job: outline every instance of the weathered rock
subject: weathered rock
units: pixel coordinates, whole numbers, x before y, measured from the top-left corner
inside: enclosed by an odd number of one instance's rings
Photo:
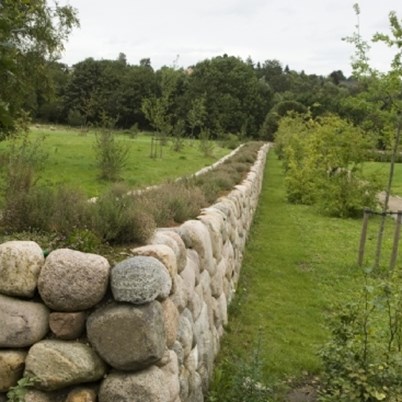
[[[112,270],[111,275],[111,287],[114,298],[118,301],[129,302],[133,304],[141,304],[148,303],[158,298],[165,299],[170,293],[172,286],[172,280],[166,267],[159,261],[153,257],[136,256],[125,260],[116,265]]]
[[[110,266],[107,260],[102,256],[66,249],[58,249],[49,254],[39,276],[38,285],[39,292],[44,302],[51,308],[58,311],[78,311],[90,308],[101,301],[107,290],[109,276]]]
[[[212,247],[213,253],[213,257],[216,259],[220,258],[222,251],[223,242],[222,239],[223,225],[223,221],[219,214],[209,213],[209,210],[204,210],[202,215],[198,217],[206,226],[208,229],[211,240]]]
[[[207,373],[211,373],[213,368],[214,353],[213,346],[213,336],[212,329],[210,326],[208,310],[205,303],[199,318],[194,322],[194,336],[196,340],[198,351],[199,372],[201,373],[201,367]],[[207,376],[202,375],[203,383],[203,387],[207,386],[206,381],[208,380]]]
[[[179,374],[179,370],[178,359],[174,351],[170,350],[168,353],[169,355],[169,359],[166,365],[162,366],[161,369],[163,373],[165,380],[165,385],[169,392],[169,401],[175,401],[179,396],[180,391]]]
[[[160,244],[158,245],[148,245],[136,248],[131,250],[131,253],[135,256],[148,256],[153,257],[160,261],[167,269],[172,279],[177,273],[177,265],[176,256],[173,250],[169,246]]]
[[[191,312],[194,320],[196,320],[201,312],[202,308],[202,300],[200,296],[203,292],[202,291],[202,286],[198,285],[194,292],[193,292],[189,298],[188,304],[188,308]]]
[[[186,251],[187,255],[187,264],[191,266],[191,267],[194,271],[195,277],[195,285],[198,285],[201,269],[200,257],[196,251],[191,249],[187,249]]]
[[[212,296],[217,297],[218,297],[222,294],[223,290],[223,276],[219,270],[217,270],[217,271],[213,277],[211,277],[211,281],[210,286],[211,284],[211,290]]]
[[[66,340],[70,340],[78,338],[82,333],[84,331],[86,319],[86,314],[83,312],[54,312],[50,313],[49,320],[49,325],[51,330],[56,337],[60,339]]]
[[[33,389],[28,389],[26,395],[25,393],[24,402],[53,402],[55,399],[50,395],[49,394],[39,390]]]
[[[30,346],[44,337],[48,331],[48,321],[49,311],[43,304],[19,300],[6,296],[0,295],[0,348],[17,348]]]
[[[179,312],[183,311],[184,309],[187,305],[189,296],[184,281],[180,275],[177,275],[175,279],[175,285],[174,292],[171,296],[170,298],[176,306],[178,308]]]
[[[213,263],[213,257],[211,239],[207,228],[201,221],[195,220],[188,220],[178,228],[178,232],[182,238],[187,248],[195,249],[199,255],[201,260],[201,270],[207,269],[212,276],[216,272],[216,267]]]
[[[11,296],[26,297],[33,297],[37,284],[38,275],[44,263],[44,257],[43,252],[37,243],[30,241],[10,241],[0,245],[0,293]]]
[[[204,397],[202,385],[202,380],[200,375],[196,372],[194,373],[190,373],[189,380],[189,394],[188,401],[195,402],[204,402]]]
[[[24,375],[38,378],[37,388],[44,390],[57,390],[71,385],[100,380],[106,372],[106,366],[96,353],[88,346],[82,343],[53,340],[44,340],[33,345],[30,349],[27,356]]]
[[[109,402],[113,401],[126,402],[170,402],[170,395],[169,388],[166,386],[164,373],[160,368],[153,366],[149,368],[135,373],[123,373],[115,372],[108,375],[101,385],[99,393],[99,402]]]
[[[190,374],[188,370],[183,366],[181,365],[180,369],[179,378],[180,388],[180,392],[179,396],[181,399],[181,401],[190,401],[190,399],[188,399],[189,391],[189,382]]]
[[[146,367],[162,358],[166,347],[166,342],[165,327],[163,317],[163,310],[159,302],[154,301],[148,304],[139,306],[112,304],[96,311],[87,319],[87,333],[89,340],[103,359],[113,367],[120,370],[138,370]]]
[[[26,353],[25,351],[11,350],[0,350],[0,392],[6,392],[11,387],[16,385],[18,380],[21,378],[24,370]]]
[[[69,392],[69,393],[65,402],[96,402],[97,398],[97,396],[94,390],[89,388],[78,388],[80,389],[75,389]]]
[[[179,321],[179,313],[177,308],[175,304],[168,298],[161,303],[163,310],[166,338],[166,344],[168,348],[172,347],[176,339],[178,329]]]
[[[197,269],[194,262],[189,257],[185,268],[180,274],[184,282],[184,283],[189,295],[193,293],[195,286],[196,281],[196,277],[195,273]]]
[[[171,248],[174,252],[176,256],[177,268],[178,272],[181,272],[184,268],[186,264],[186,249],[183,241],[179,235],[175,232],[171,230],[163,229],[159,229],[154,235],[154,236],[151,240],[150,244],[163,244]]]
[[[177,340],[181,343],[185,359],[189,354],[193,346],[193,340],[194,342],[193,333],[193,325],[192,318],[185,314],[182,314],[180,318],[178,332]]]
[[[172,348],[172,349],[176,354],[178,359],[179,365],[179,366],[183,365],[184,361],[184,353],[183,348],[180,342],[176,340]]]

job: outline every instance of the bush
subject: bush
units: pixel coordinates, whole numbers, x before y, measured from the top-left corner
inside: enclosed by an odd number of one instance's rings
[[[94,205],[95,212],[94,216],[95,220],[94,224],[94,230],[103,241],[115,244],[123,244],[132,242],[137,243],[143,243],[151,236],[156,227],[154,219],[147,211],[143,209],[144,206],[133,196],[129,194],[128,190],[125,186],[115,185],[107,192],[100,197]]]
[[[341,306],[337,306],[334,313],[330,316],[329,325],[331,332],[331,340],[319,351],[324,365],[320,395],[320,401],[327,402],[339,402],[383,401],[398,402],[402,393],[402,359],[401,348],[402,322],[400,277],[392,281],[371,277],[366,271],[365,282],[360,295],[355,295],[353,301]]]
[[[314,120],[308,114],[304,116],[288,116],[281,121],[276,138],[276,149],[283,162],[286,173],[286,185],[288,200],[295,203],[314,204],[322,211],[332,216],[343,217],[358,216],[365,207],[374,207],[376,203],[376,194],[379,188],[375,180],[363,176],[361,166],[367,155],[367,151],[372,145],[362,131],[336,116],[330,115]]]

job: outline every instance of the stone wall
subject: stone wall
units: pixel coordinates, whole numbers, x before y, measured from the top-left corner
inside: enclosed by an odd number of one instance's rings
[[[0,245],[0,401],[6,400],[6,391],[24,375],[37,379],[34,388],[28,388],[25,401],[102,402],[202,402],[208,387],[214,362],[227,319],[227,308],[234,295],[239,276],[243,251],[260,192],[268,146],[264,145],[259,152],[257,160],[244,181],[216,203],[202,211],[200,216],[177,227],[157,230],[148,245],[133,249],[131,256],[112,268],[104,257],[66,249],[54,250],[45,259],[41,249],[36,243],[27,241],[11,241]]]

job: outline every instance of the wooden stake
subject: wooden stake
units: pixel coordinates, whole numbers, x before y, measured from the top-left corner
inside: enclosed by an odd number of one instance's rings
[[[358,266],[362,267],[363,262],[367,233],[368,221],[370,213],[368,209],[365,209],[364,212],[362,229],[361,233],[359,249],[358,260]]]

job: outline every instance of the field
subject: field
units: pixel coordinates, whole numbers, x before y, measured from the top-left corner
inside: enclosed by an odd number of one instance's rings
[[[330,218],[318,214],[313,207],[290,204],[286,202],[282,167],[272,151],[268,158],[262,192],[245,255],[237,296],[231,306],[230,320],[219,357],[210,399],[224,401],[239,400],[229,393],[238,386],[240,373],[254,376],[274,391],[269,401],[285,401],[285,397],[281,392],[290,381],[292,387],[299,382],[309,382],[320,372],[321,364],[317,352],[328,339],[329,332],[326,326],[326,315],[333,310],[334,306],[349,299],[354,299],[363,286],[363,273],[356,265],[361,226],[361,220]],[[369,224],[369,230],[365,266],[370,266],[373,262],[378,220],[372,219]],[[386,266],[389,260],[389,253],[394,227],[393,220],[388,220],[382,263]],[[226,392],[228,399],[217,398]],[[265,400],[251,398],[247,400]]]
[[[99,180],[94,148],[95,138],[95,131],[90,131],[84,135],[81,131],[58,126],[54,131],[48,127],[44,126],[39,128],[32,127],[30,135],[34,141],[44,138],[41,148],[47,156],[44,169],[40,174],[40,183],[54,185],[63,184],[82,189],[90,197],[98,195],[108,187],[110,183]],[[142,134],[132,138],[126,134],[116,133],[119,141],[129,146],[129,158],[122,174],[122,180],[131,187],[136,188],[159,183],[164,181],[193,173],[205,166],[209,165],[230,151],[217,145],[213,149],[213,157],[205,157],[199,149],[196,141],[185,140],[182,152],[174,152],[170,143],[163,148],[162,158],[153,159],[149,157],[151,148],[151,139],[149,135]],[[0,152],[8,147],[8,141],[0,142]],[[0,175],[2,170],[0,166]]]
[[[366,162],[363,167],[364,173],[369,175],[373,175],[378,178],[385,188],[388,179],[389,171],[389,163],[377,162]],[[392,188],[392,194],[397,195],[402,195],[402,164],[398,162],[395,166],[395,170]]]

